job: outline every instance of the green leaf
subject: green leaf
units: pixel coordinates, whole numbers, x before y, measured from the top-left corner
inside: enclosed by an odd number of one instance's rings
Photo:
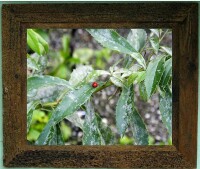
[[[41,54],[44,49],[39,47],[41,47],[39,44],[39,42],[35,34],[36,34],[32,29],[28,29],[27,32],[27,42],[29,46],[33,51],[38,53],[40,56]]]
[[[40,55],[43,55],[48,52],[48,43],[37,33],[33,30],[32,29],[28,29],[27,32],[27,42],[29,46],[32,50]]]
[[[111,82],[118,87],[123,87],[124,86],[124,82],[122,78],[119,76],[115,75],[115,76],[110,77]]]
[[[55,127],[54,125],[54,129],[53,132],[54,130],[53,136],[50,142],[49,141],[49,145],[64,145],[64,141],[62,135],[59,124],[58,123]]]
[[[138,63],[145,69],[146,69],[146,63],[143,57],[140,53],[132,53],[130,56],[134,58],[136,60],[137,60]]]
[[[125,70],[128,70],[124,72],[122,76],[122,78],[130,76],[130,75],[138,72],[140,68],[141,70],[141,68],[138,64],[134,64],[134,65],[128,68],[125,68]]]
[[[81,83],[81,84],[90,82],[91,83],[97,80],[98,77],[102,75],[109,75],[111,74],[107,71],[103,70],[93,70],[92,72],[88,74],[89,75],[85,77],[85,78]]]
[[[122,136],[124,135],[126,130],[128,126],[128,116],[132,110],[132,103],[127,102],[129,101],[129,97],[131,92],[135,92],[133,90],[131,91],[130,92],[131,88],[132,87],[127,88],[122,88],[122,91],[117,103],[116,110],[116,126],[118,130],[120,135]]]
[[[43,46],[44,50],[45,51],[41,53],[42,55],[47,53],[49,49],[49,46],[47,42],[37,33],[36,34],[36,35],[40,44]]]
[[[90,101],[88,101],[86,105],[86,114],[83,129],[84,134],[83,135],[83,145],[112,145],[114,142],[114,137],[110,128],[104,123],[103,123],[101,118],[98,114],[94,112],[94,109]]]
[[[127,54],[131,54],[133,52],[137,52],[127,41],[126,39],[122,37],[115,31],[111,29],[87,29],[87,30],[95,39],[96,40],[100,43],[105,47]]]
[[[148,101],[148,98],[145,85],[144,86],[144,82],[143,80],[140,84],[139,82],[139,89],[140,97],[143,99],[141,100]]]
[[[159,35],[160,30],[158,29],[150,29],[152,33],[153,32],[159,39],[159,37],[160,33]]]
[[[94,88],[90,85],[92,84],[86,84],[79,88],[80,89],[70,91],[65,95],[60,103],[54,111],[50,120],[44,129],[36,142],[37,145],[48,145],[53,136],[54,129],[53,126],[54,126],[67,116],[69,116],[73,114],[76,111],[90,98],[93,93],[99,89],[103,84],[101,83],[98,84],[100,85],[96,88]]]
[[[103,70],[96,70],[94,71],[95,75],[96,76],[105,75],[109,75],[111,74],[107,71]]]
[[[144,82],[146,89],[148,98],[149,100],[149,97],[153,94],[156,89],[156,88],[159,83],[164,70],[164,57],[160,56],[156,58],[150,62],[147,68],[146,72],[146,76]]]
[[[71,78],[70,76],[69,82],[72,86],[76,86],[80,84],[81,83],[83,83],[86,77],[91,73],[92,73],[93,69],[91,66],[84,66],[82,65],[73,70],[72,74],[71,72]]]
[[[161,80],[159,84],[160,88],[164,91],[166,86],[167,86],[169,82],[172,77],[172,58],[171,58],[167,60],[164,65],[164,70],[163,74],[161,78]]]
[[[132,129],[134,142],[135,145],[148,145],[148,132],[146,128],[145,124],[142,118],[136,109],[134,105],[134,92],[133,85],[131,85],[129,91],[130,91],[128,99],[128,104],[131,105],[131,112],[130,110],[128,114],[129,120],[129,122]]]
[[[27,131],[28,133],[32,120],[33,112],[34,110],[40,102],[38,101],[33,101],[27,104]]]
[[[137,83],[139,83],[143,81],[144,81],[144,80],[146,76],[146,71],[139,71],[141,72],[137,72],[137,76],[138,75],[136,79]]]
[[[91,82],[95,81],[99,76],[104,75],[109,75],[111,74],[107,71],[103,70],[93,70],[92,72],[88,74],[89,75],[85,78],[85,82],[83,83]]]
[[[42,76],[33,76],[27,79],[27,95],[28,99],[31,98],[35,97],[37,94],[39,89],[46,88],[46,87],[59,86],[63,86],[69,89],[73,89],[69,83],[65,80],[55,77],[46,75]]]
[[[167,129],[171,137],[172,135],[172,95],[170,93],[166,93],[165,97],[160,97],[160,107],[159,107],[160,109],[162,121]]]
[[[111,74],[116,75],[120,75],[126,73],[124,74],[129,74],[133,73],[129,70],[124,68],[120,68],[116,70]]]
[[[132,111],[130,115],[129,113],[130,119],[130,124],[132,128],[133,136],[135,145],[148,145],[148,132],[146,127],[142,118],[138,112],[135,108],[134,106],[132,109]]]
[[[59,125],[57,123],[56,127],[57,131],[56,135],[57,133],[57,145],[64,145],[65,144],[62,134],[61,130]]]
[[[72,115],[66,117],[66,119],[70,121],[71,122],[73,122],[71,123],[78,127],[82,129],[83,129],[83,123],[84,123],[83,119],[81,119],[79,115],[77,113],[73,113]]]
[[[69,56],[70,50],[70,36],[69,35],[65,35],[62,37],[62,41],[63,51],[65,55],[65,58]]]
[[[128,77],[127,82],[128,87],[129,86],[134,83],[134,82],[137,78],[138,76],[138,72],[135,72],[133,73]]]
[[[124,59],[123,66],[123,67],[128,69],[128,67],[129,69],[134,61],[133,57],[129,56],[131,55],[126,55]]]
[[[28,59],[27,57],[27,67],[34,70],[39,70],[39,68],[37,64],[34,59],[33,59],[29,57]]]
[[[172,56],[172,52],[171,48],[163,46],[161,46],[161,49],[169,55]]]
[[[77,90],[73,90],[67,93],[68,94],[64,96],[61,102],[55,110],[55,112],[53,118],[56,123],[60,121],[67,116],[71,115],[72,114],[89,99],[92,94],[101,87],[104,83],[98,82],[99,86],[95,88],[93,88],[91,84],[86,84],[81,87]]]
[[[153,49],[156,55],[157,53],[158,55],[159,45],[159,38],[156,36],[154,36],[150,38],[150,42]]]
[[[144,81],[146,75],[146,71],[137,71],[139,72],[134,72],[128,77],[127,81],[127,85],[129,86],[135,82],[136,81],[138,83],[142,82],[143,81]]]
[[[137,145],[148,145],[148,133],[145,125],[141,117],[137,111],[134,106],[134,92],[133,85],[132,85],[127,88],[124,88],[123,87],[122,92],[118,101],[116,109],[116,125],[118,130],[121,135],[124,135],[126,129],[127,129],[128,125],[129,123],[132,129],[134,142]]]
[[[114,137],[112,130],[111,130],[107,124],[103,123],[101,118],[97,113],[95,114],[97,119],[98,127],[102,136],[104,140],[106,145],[113,145],[115,140]]]
[[[84,123],[83,132],[84,132],[82,142],[83,140],[83,145],[104,145],[106,144],[104,139],[103,138],[99,129],[97,119],[95,115],[94,109],[90,101],[89,100],[86,104],[86,114]]]
[[[128,35],[127,39],[128,41],[132,46],[135,50],[139,52],[141,48],[142,49],[144,47],[147,37],[146,31],[143,29],[131,29],[131,30]]]
[[[137,62],[145,68],[146,67],[144,58],[143,58],[141,54],[134,49],[127,41],[127,40],[118,34],[118,33],[111,29],[87,29],[87,30],[95,39],[96,40],[103,46],[108,48],[114,50],[118,51],[122,53],[131,55]]]

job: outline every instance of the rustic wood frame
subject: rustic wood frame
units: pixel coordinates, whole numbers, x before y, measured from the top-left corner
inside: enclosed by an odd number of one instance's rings
[[[57,4],[34,4],[12,5],[3,5],[3,91],[3,133],[4,155],[4,165],[8,167],[82,167],[131,168],[135,167],[166,168],[196,168],[197,148],[197,134],[198,68],[198,3],[165,3],[103,3],[97,4],[85,3],[79,4],[75,3]],[[147,27],[152,28],[159,27],[172,28],[173,32],[173,135],[173,146],[70,146],[34,146],[26,144],[26,71],[27,67],[26,58],[26,28],[37,28],[43,28],[128,28]]]

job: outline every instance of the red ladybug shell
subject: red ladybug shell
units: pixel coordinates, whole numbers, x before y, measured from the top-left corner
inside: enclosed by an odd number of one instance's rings
[[[97,82],[93,82],[92,85],[93,88],[95,88],[99,85],[98,84]]]

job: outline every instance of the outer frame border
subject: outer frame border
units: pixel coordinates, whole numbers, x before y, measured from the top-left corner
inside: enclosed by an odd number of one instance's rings
[[[132,3],[78,3],[56,4],[43,4],[3,5],[3,20],[2,24],[3,28],[3,63],[3,128],[4,160],[4,166],[9,167],[73,167],[77,168],[81,167],[86,168],[96,167],[113,168],[137,168],[141,167],[158,168],[196,168],[197,150],[197,124],[198,102],[198,3]],[[173,146],[31,146],[26,143],[26,72],[27,65],[26,60],[26,28],[36,28],[38,27],[43,28],[86,28],[90,27],[95,28],[157,28],[155,27],[170,28],[173,30],[173,127]]]

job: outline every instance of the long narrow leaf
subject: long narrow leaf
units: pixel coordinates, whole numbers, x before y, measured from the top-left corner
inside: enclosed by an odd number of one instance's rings
[[[129,122],[132,129],[134,141],[135,146],[136,145],[148,145],[148,132],[144,122],[142,118],[136,109],[134,103],[134,93],[133,86],[134,85],[130,86],[130,91],[128,99],[128,104],[131,105],[131,112],[130,110],[128,114],[129,118]]]
[[[118,101],[116,109],[116,117],[117,127],[121,135],[125,135],[124,134],[129,124],[131,126],[133,134],[134,142],[137,145],[148,145],[148,133],[145,125],[142,118],[141,117],[137,111],[134,105],[134,94],[133,85],[132,85],[127,88],[124,88],[123,87],[122,92]]]
[[[163,46],[161,46],[161,49],[163,49],[163,51],[170,55],[171,56],[172,56],[172,52],[171,48]]]
[[[159,84],[160,88],[164,91],[166,86],[168,85],[169,81],[172,77],[172,58],[171,58],[167,60],[164,65],[164,71]]]
[[[124,86],[124,82],[123,79],[117,76],[114,76],[110,77],[111,82],[115,85],[119,87],[123,87]]]
[[[42,48],[40,48],[39,42],[36,36],[35,37],[35,33],[32,29],[28,29],[27,32],[27,43],[32,50],[40,55],[42,54],[44,49]]]
[[[31,124],[33,113],[33,111],[35,108],[40,102],[38,101],[33,101],[27,104],[27,131],[28,133]]]
[[[164,70],[164,57],[160,56],[150,62],[147,68],[146,73],[145,82],[144,80],[145,85],[148,98],[152,95],[160,81],[162,75]]]
[[[133,110],[130,115],[130,124],[132,128],[134,141],[135,145],[148,145],[148,133],[146,127],[142,118],[138,112],[135,108],[134,106],[133,109]]]
[[[41,90],[45,88],[52,88],[57,86],[61,86],[65,88],[72,89],[73,89],[71,85],[70,85],[68,81],[59,78],[46,75],[44,76],[33,76],[27,79],[27,98],[28,96],[27,100],[34,100],[34,98],[38,95],[36,94],[40,94],[40,90],[39,92],[40,88]]]
[[[114,30],[108,29],[87,29],[87,30],[95,39],[96,40],[103,46],[108,48],[114,50],[118,51],[122,53],[131,55],[137,62],[145,68],[146,66],[145,61],[141,54],[135,49],[131,46],[127,40],[121,36],[116,32]]]
[[[97,113],[96,115],[97,121],[99,129],[106,145],[113,145],[115,140],[114,137],[113,133],[109,126],[108,126],[104,123],[103,123],[101,118]]]
[[[84,123],[83,132],[83,137],[82,142],[83,140],[83,145],[110,145],[114,143],[114,137],[110,128],[104,123],[103,123],[101,118],[98,114],[94,112],[94,109],[90,101],[88,101],[86,105],[86,115]]]
[[[122,90],[121,94],[117,103],[116,110],[116,126],[118,130],[120,135],[123,136],[128,126],[128,117],[129,111],[133,111],[130,109],[132,108],[132,104],[128,104],[129,97],[131,90],[130,92],[130,87],[128,88],[124,88],[126,87],[122,88]]]
[[[150,42],[153,49],[156,55],[157,53],[158,55],[159,45],[159,38],[156,36],[154,36],[150,38]]]
[[[160,100],[160,107],[159,107],[160,109],[162,121],[166,127],[171,137],[172,135],[172,95],[170,93],[166,93],[165,97],[161,97]]]
[[[55,127],[54,125],[54,129],[53,132],[54,130],[53,135],[51,141],[50,140],[49,145],[64,145],[64,141],[62,135],[59,124],[58,123]]]
[[[43,55],[48,52],[49,47],[47,42],[37,33],[33,30],[32,29],[28,29],[27,32],[27,42],[29,46],[32,50],[40,55]]]
[[[90,66],[86,66],[80,65],[82,66],[78,66],[76,69],[75,68],[71,74],[71,76],[69,80],[69,83],[74,86],[76,86],[80,84],[81,83],[83,83],[83,81],[93,70],[94,69]]]
[[[139,89],[140,97],[143,99],[141,100],[148,101],[148,98],[145,85],[144,86],[144,82],[143,80],[140,84],[139,82]]]
[[[139,52],[141,48],[143,48],[145,44],[147,38],[147,34],[145,30],[143,29],[131,29],[130,33],[128,35],[127,39],[128,41],[132,46],[135,50]]]
[[[83,105],[97,89],[103,85],[102,83],[99,83],[99,86],[96,88],[94,88],[90,85],[92,84],[87,84],[81,87],[77,90],[74,90],[68,93],[64,96],[62,100],[53,113],[53,114],[50,120],[40,135],[37,141],[36,142],[37,145],[49,145],[49,143],[51,140],[53,136],[54,128],[54,126],[67,116],[69,116],[71,115]]]
[[[160,29],[150,29],[151,31],[152,32],[159,38],[160,35],[159,30]]]
[[[105,142],[103,138],[99,129],[97,119],[95,115],[94,109],[91,102],[89,100],[86,104],[86,113],[84,125],[83,130],[84,134],[83,135],[83,145],[105,145]]]
[[[74,125],[82,129],[83,129],[83,125],[84,121],[85,120],[81,119],[81,116],[80,118],[77,112],[75,113],[71,114],[73,115],[67,116],[66,115],[66,119],[73,123]]]
[[[33,59],[29,57],[28,59],[27,57],[27,67],[34,70],[38,70],[39,68],[37,64],[34,59]]]
[[[44,50],[45,51],[41,54],[44,54],[48,52],[49,48],[49,46],[47,42],[37,33],[36,34],[36,35],[40,44],[43,46]]]

